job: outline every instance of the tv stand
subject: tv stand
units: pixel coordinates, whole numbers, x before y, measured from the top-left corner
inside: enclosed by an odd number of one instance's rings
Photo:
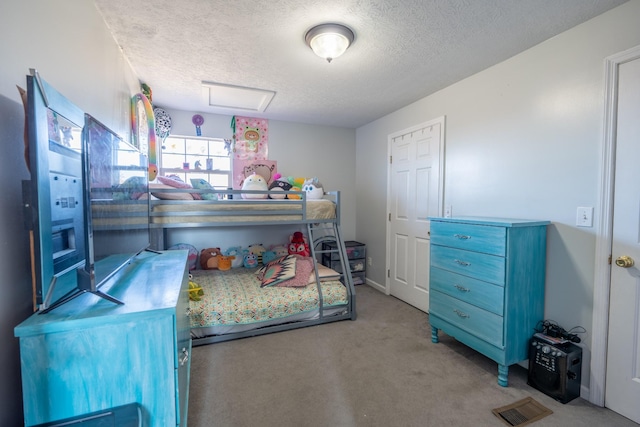
[[[38,311],[38,314],[45,314],[49,312],[57,307],[62,305],[68,302],[85,293],[90,293],[119,305],[123,305],[125,303],[116,298],[109,295],[99,290],[92,291],[85,289],[74,289],[66,294],[61,298],[53,304],[44,309]]]
[[[112,296],[127,304],[112,304],[101,298],[73,298],[44,316],[34,314],[15,328],[14,335],[19,338],[25,426],[31,427],[134,403],[138,404],[143,413],[144,425],[149,427],[186,426],[187,419],[191,342],[190,331],[187,256],[187,250],[164,251],[160,257],[150,253],[142,253],[101,286],[104,295]]]
[[[119,305],[123,305],[124,302],[114,297],[103,292],[96,288],[96,282],[94,273],[87,271],[83,266],[76,269],[76,286],[61,297],[52,304],[43,304],[38,314],[45,314],[85,293],[90,293]],[[58,277],[54,276],[49,287],[50,292],[54,292]],[[111,278],[111,276],[105,277],[105,282]],[[118,268],[111,274],[117,274]],[[72,272],[67,272],[64,274],[72,274]],[[97,262],[105,262],[105,260]]]

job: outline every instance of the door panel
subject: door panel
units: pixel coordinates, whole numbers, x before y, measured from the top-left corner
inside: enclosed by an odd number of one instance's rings
[[[613,233],[609,323],[605,401],[605,406],[635,421],[640,423],[640,340],[640,193],[637,186],[640,181],[640,169],[637,164],[640,157],[640,59],[619,65],[616,143],[616,157],[614,187]],[[623,256],[627,256],[636,261],[634,266],[618,266],[615,261]]]
[[[389,149],[391,162],[389,177],[389,197],[388,258],[389,262],[388,287],[391,294],[424,311],[428,311],[429,249],[429,221],[427,217],[440,215],[442,202],[440,171],[444,118],[441,118],[389,136]]]

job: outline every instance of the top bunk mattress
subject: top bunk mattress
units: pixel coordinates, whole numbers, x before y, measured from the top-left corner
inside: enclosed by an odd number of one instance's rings
[[[326,199],[312,200],[283,200],[267,199],[258,201],[250,199],[244,200],[224,200],[172,201],[156,200],[152,201],[150,220],[151,224],[158,224],[164,226],[190,226],[200,224],[293,222],[315,220],[335,220],[337,215],[336,204],[331,200]]]

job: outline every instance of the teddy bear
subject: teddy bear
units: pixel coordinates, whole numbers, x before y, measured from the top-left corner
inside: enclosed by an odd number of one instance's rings
[[[206,248],[201,250],[200,257],[200,264],[201,268],[205,270],[210,269],[218,269],[219,257],[222,254],[220,248],[215,247],[213,248]]]

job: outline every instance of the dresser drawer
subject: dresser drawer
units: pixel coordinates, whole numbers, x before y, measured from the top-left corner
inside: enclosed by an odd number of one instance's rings
[[[436,245],[432,241],[430,259],[431,257],[431,267],[435,267],[461,274],[498,285],[503,286],[505,281],[505,258],[502,257]]]
[[[432,244],[448,246],[478,252],[504,256],[506,245],[506,229],[503,227],[487,226],[472,224],[432,222],[430,238]]]
[[[459,300],[434,290],[430,290],[430,316],[436,316],[477,337],[482,340],[495,346],[501,348],[503,347],[503,318],[495,314]]]
[[[502,316],[504,307],[504,287],[489,283],[448,271],[437,268],[432,268],[430,272],[430,290],[438,291],[468,303]]]

